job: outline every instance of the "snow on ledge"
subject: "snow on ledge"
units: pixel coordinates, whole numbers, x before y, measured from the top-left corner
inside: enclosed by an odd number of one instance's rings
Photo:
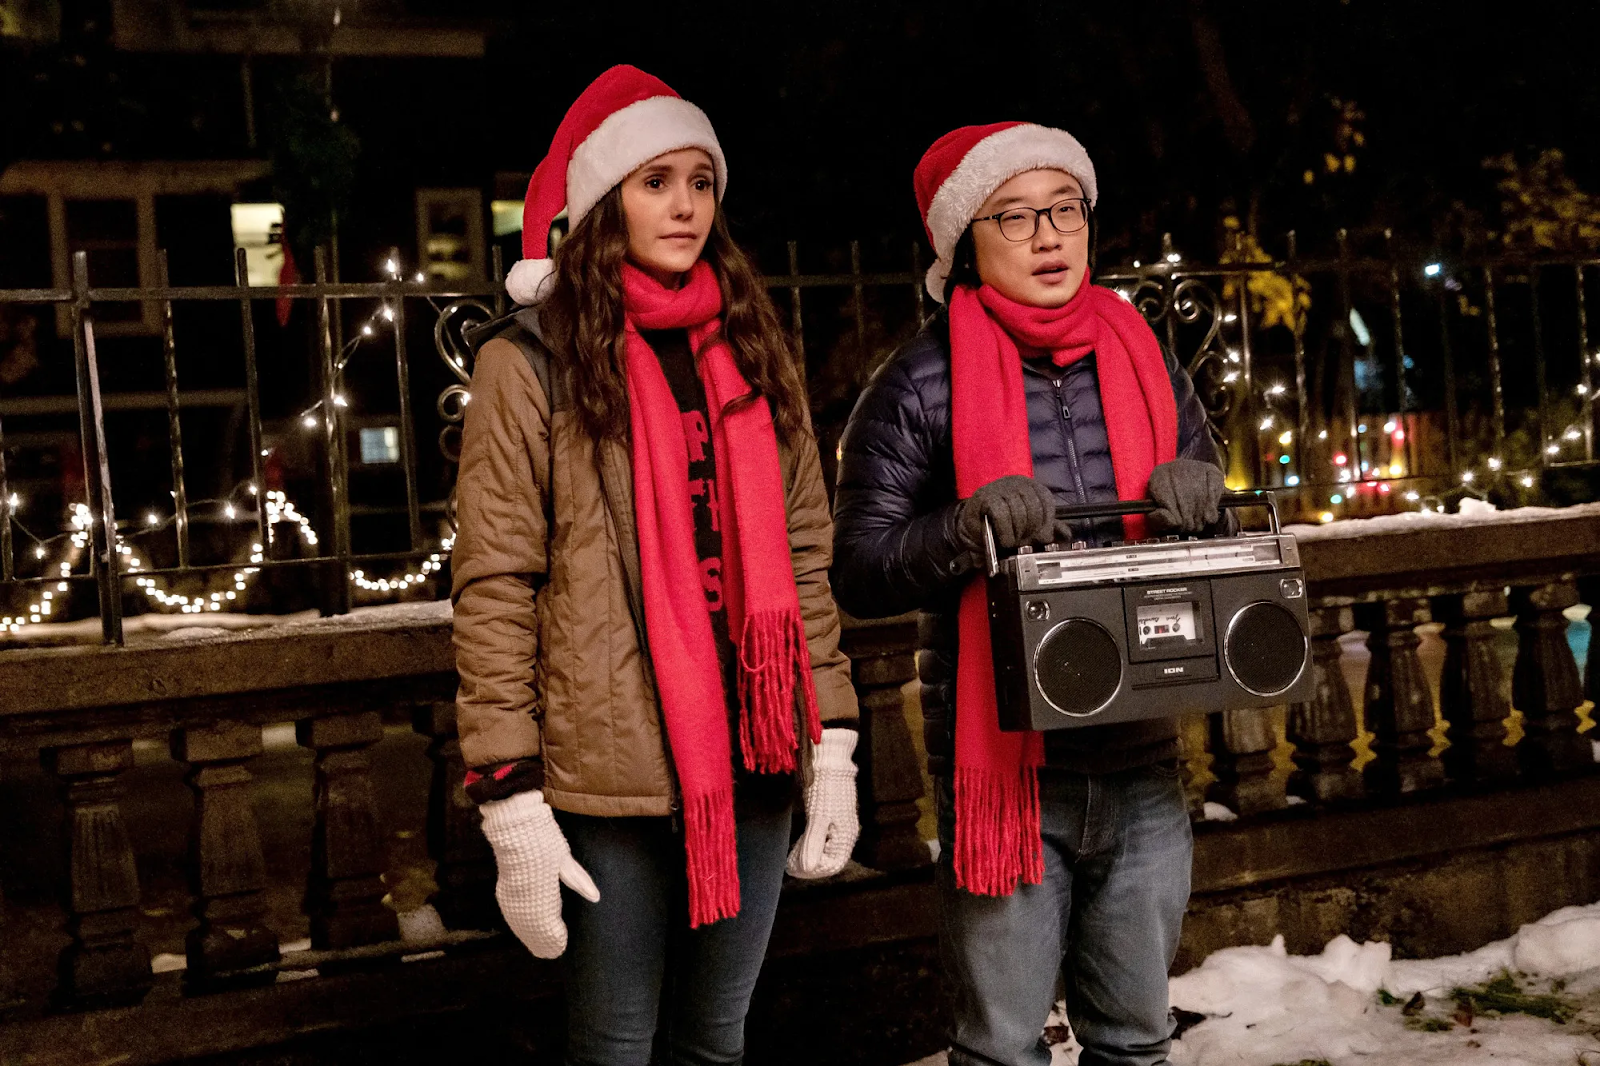
[[[1284,527],[1284,532],[1291,533],[1300,541],[1333,540],[1425,530],[1447,530],[1486,525],[1507,525],[1556,519],[1600,518],[1600,503],[1588,503],[1559,508],[1543,507],[1524,507],[1501,511],[1486,502],[1468,498],[1462,501],[1462,511],[1454,514],[1416,511],[1365,518],[1343,519],[1321,524],[1292,524]]]
[[[152,612],[124,617],[124,633],[129,645],[146,645],[155,641],[177,644],[211,641],[252,639],[273,634],[301,633],[319,629],[380,629],[388,626],[448,624],[453,616],[450,600],[404,602],[357,607],[347,614],[323,617],[313,610],[281,614],[259,614],[223,611],[200,614],[168,614]],[[0,653],[17,649],[99,644],[102,628],[97,616],[65,622],[45,622],[26,625],[20,634],[7,636],[0,644]]]
[[[323,617],[295,617],[288,625],[311,627],[380,625],[411,622],[418,623],[449,621],[452,616],[452,604],[447,598],[439,600],[404,602],[356,607],[346,614]]]

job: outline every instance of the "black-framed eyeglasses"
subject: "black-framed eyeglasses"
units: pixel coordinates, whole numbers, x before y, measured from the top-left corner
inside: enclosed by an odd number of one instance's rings
[[[1065,199],[1045,209],[1020,206],[1012,207],[996,214],[973,219],[973,221],[997,221],[1003,237],[1012,242],[1030,241],[1037,234],[1040,217],[1048,217],[1053,228],[1062,235],[1069,235],[1083,230],[1088,223],[1091,210],[1088,199],[1082,197]]]

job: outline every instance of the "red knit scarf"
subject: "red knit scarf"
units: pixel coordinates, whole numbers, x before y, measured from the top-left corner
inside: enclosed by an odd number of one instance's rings
[[[1052,352],[1055,364],[1065,367],[1093,351],[1118,494],[1121,499],[1143,498],[1152,468],[1176,456],[1177,418],[1175,401],[1160,345],[1139,311],[1112,291],[1089,284],[1087,277],[1068,304],[1054,309],[1021,305],[990,288],[957,287],[950,305],[953,446],[957,494],[963,499],[999,476],[1033,474],[1019,344]],[[1038,732],[1002,732],[999,728],[984,580],[975,576],[961,594],[957,680],[955,872],[958,887],[983,895],[1010,895],[1019,880],[1039,884],[1044,873],[1036,770],[1044,762],[1043,737]],[[1143,536],[1143,519],[1132,515],[1123,521],[1130,540]]]
[[[632,265],[623,266],[626,319],[626,374],[630,408],[635,506],[649,648],[671,752],[683,794],[690,922],[694,927],[738,914],[740,904],[727,702],[695,542],[686,439],[680,410],[657,358],[639,331],[686,328],[706,395],[720,499],[724,602],[738,659],[740,741],[746,766],[758,772],[792,772],[796,765],[796,700],[801,700],[812,742],[820,740],[819,714],[790,553],[784,488],[770,409],[763,399],[728,412],[727,404],[751,392],[721,334],[722,293],[712,268],[701,260],[680,290],[669,290]]]

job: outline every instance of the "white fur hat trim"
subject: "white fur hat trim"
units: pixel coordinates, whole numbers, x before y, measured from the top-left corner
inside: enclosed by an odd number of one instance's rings
[[[1087,152],[1076,138],[1061,130],[1029,123],[1004,129],[975,144],[939,188],[930,205],[927,221],[937,259],[925,277],[928,292],[936,301],[943,302],[945,282],[953,268],[953,254],[955,246],[983,204],[1002,185],[1017,175],[1036,169],[1061,169],[1076,178],[1092,208],[1098,199],[1094,167]]]
[[[660,155],[687,148],[701,148],[712,158],[718,200],[726,193],[727,165],[710,120],[700,108],[678,97],[658,96],[638,101],[609,115],[573,152],[567,168],[567,210],[573,229],[601,198],[635,170]]]

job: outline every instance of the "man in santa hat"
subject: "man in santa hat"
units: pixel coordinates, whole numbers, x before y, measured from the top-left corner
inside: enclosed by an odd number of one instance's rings
[[[1037,733],[999,730],[992,653],[988,624],[980,560],[985,518],[1002,548],[1080,541],[1095,545],[1147,535],[1143,517],[1062,524],[1056,506],[1151,497],[1153,531],[1195,533],[1217,525],[1224,486],[1219,457],[1191,381],[1131,304],[1088,279],[1097,184],[1083,145],[1063,130],[1010,122],[958,129],[933,144],[914,172],[917,200],[938,260],[927,275],[928,292],[946,308],[878,372],[859,401],[843,437],[836,495],[834,588],[842,608],[866,617],[925,611],[919,667],[930,767],[936,782],[940,843],[941,948],[954,996],[951,1066],[1047,1066],[1051,1055],[1041,1036],[1061,975],[1084,1066],[1158,1066],[1167,1062],[1172,1030],[1166,985],[1189,893],[1192,839],[1178,772],[1177,722],[1173,718]]]

